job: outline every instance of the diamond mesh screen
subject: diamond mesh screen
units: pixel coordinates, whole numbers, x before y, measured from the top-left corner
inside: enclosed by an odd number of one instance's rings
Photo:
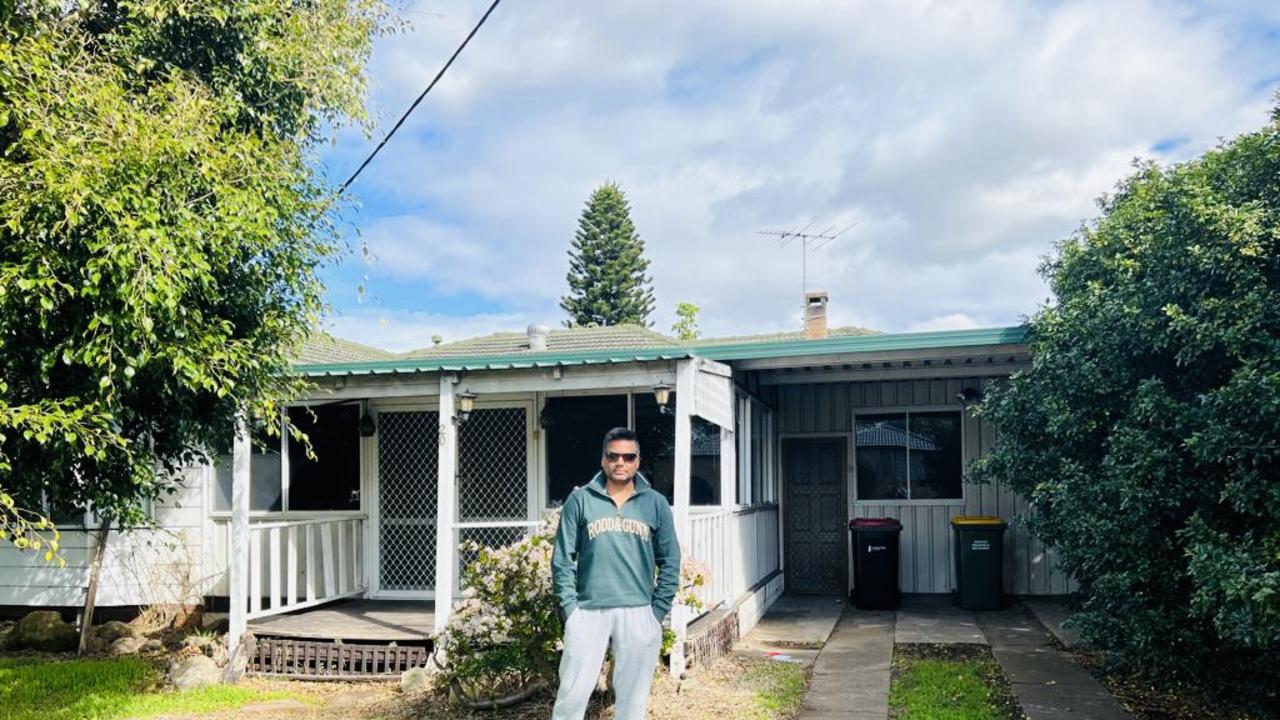
[[[535,528],[531,526],[509,526],[501,527],[460,528],[458,532],[459,542],[459,561],[462,566],[469,564],[475,557],[475,553],[462,549],[464,544],[469,541],[473,541],[487,548],[496,549],[515,543],[529,534]]]
[[[438,480],[439,428],[438,413],[434,411],[379,412],[378,426],[379,452],[380,587],[385,590],[426,591],[435,588],[436,508]]]
[[[528,479],[526,410],[522,408],[477,409],[459,429],[458,486],[460,521],[465,522],[513,520],[525,520],[528,514]]]

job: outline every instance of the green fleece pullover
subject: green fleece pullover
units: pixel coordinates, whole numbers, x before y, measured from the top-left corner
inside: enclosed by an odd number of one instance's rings
[[[679,584],[680,550],[676,537],[671,509],[665,497],[652,489],[650,483],[638,472],[634,479],[635,492],[619,509],[607,492],[603,473],[598,473],[590,482],[573,490],[563,506],[555,541],[552,563],[554,589],[565,618],[577,607],[592,609],[649,605],[660,622],[669,611]]]

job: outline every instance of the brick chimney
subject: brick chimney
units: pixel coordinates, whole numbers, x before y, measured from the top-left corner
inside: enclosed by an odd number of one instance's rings
[[[827,316],[828,295],[825,291],[805,292],[804,325],[804,335],[806,339],[825,339],[828,333]]]

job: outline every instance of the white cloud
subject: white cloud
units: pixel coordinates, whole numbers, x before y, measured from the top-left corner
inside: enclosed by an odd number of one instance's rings
[[[556,322],[565,285],[566,251],[585,197],[602,180],[613,179],[627,192],[652,265],[659,305],[655,326],[667,329],[677,300],[698,302],[707,335],[798,328],[800,254],[754,232],[820,220],[816,228],[859,223],[847,235],[809,256],[809,286],[830,290],[833,322],[893,330],[967,322],[1009,323],[1034,310],[1048,292],[1034,271],[1042,255],[1097,211],[1092,201],[1128,173],[1130,161],[1164,139],[1185,138],[1167,158],[1183,159],[1263,122],[1280,69],[1276,40],[1257,28],[1280,23],[1275,12],[1240,4],[1218,11],[1172,2],[876,2],[588,3],[548,0],[502,5],[428,100],[356,187],[368,209],[364,232],[377,256],[370,282],[419,279],[437,292],[479,296],[507,310],[453,326],[468,336],[500,320],[516,331],[529,319]],[[410,9],[416,31],[379,44],[373,66],[383,115],[393,117],[414,97],[484,8],[475,2],[439,0]],[[420,328],[446,321],[430,307],[391,308],[421,319]],[[335,166],[364,147],[344,142],[330,157]]]
[[[913,323],[908,327],[908,331],[914,332],[919,331],[960,330],[978,328],[991,325],[991,323],[978,320],[966,314],[959,313],[931,318],[925,321]]]

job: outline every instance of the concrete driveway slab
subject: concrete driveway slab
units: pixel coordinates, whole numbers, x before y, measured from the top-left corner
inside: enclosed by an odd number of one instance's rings
[[[951,603],[949,597],[944,595],[911,595],[903,597],[901,608],[897,612],[895,643],[967,644],[987,644],[986,639],[978,625],[973,612],[962,610]]]

